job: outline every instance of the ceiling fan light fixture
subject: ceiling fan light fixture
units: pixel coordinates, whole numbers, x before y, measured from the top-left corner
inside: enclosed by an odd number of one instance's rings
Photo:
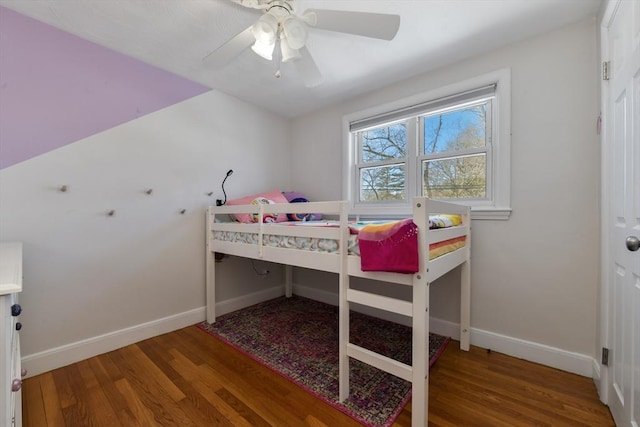
[[[256,42],[252,45],[251,49],[258,55],[268,60],[272,60],[275,46],[275,42],[270,44],[266,43],[256,40]]]
[[[306,11],[305,13],[300,16],[300,19],[307,24],[312,26],[316,26],[318,21],[316,12],[310,11]]]
[[[288,42],[288,38],[282,38],[280,42],[280,46],[282,55],[282,62],[287,62],[292,60],[296,60],[302,57],[298,49],[293,49]]]
[[[278,22],[276,17],[268,13],[261,16],[254,24],[252,27],[252,32],[257,42],[267,45],[274,44],[277,38],[278,32]]]
[[[305,45],[307,38],[308,33],[307,31],[306,24],[301,20],[293,16],[288,16],[282,21],[282,26],[287,42],[291,48],[296,50],[301,48]]]

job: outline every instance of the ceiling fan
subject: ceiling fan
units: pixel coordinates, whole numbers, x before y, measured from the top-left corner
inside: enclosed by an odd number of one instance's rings
[[[257,54],[268,60],[277,60],[276,77],[280,77],[279,63],[293,61],[306,86],[311,87],[316,86],[322,82],[322,76],[318,67],[306,46],[309,27],[392,41],[398,31],[400,23],[400,15],[347,11],[321,9],[309,9],[299,15],[295,13],[293,8],[294,0],[230,0],[245,7],[262,10],[262,14],[253,25],[244,30],[207,55],[204,59],[210,58],[216,65],[226,64],[249,47]]]

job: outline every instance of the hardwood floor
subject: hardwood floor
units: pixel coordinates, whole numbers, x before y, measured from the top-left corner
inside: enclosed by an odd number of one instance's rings
[[[195,327],[191,326],[62,368],[27,379],[23,383],[23,423],[24,427],[148,426],[358,426],[355,421],[276,374]],[[437,426],[614,426],[608,408],[599,402],[593,380],[474,347],[468,353],[460,351],[457,342],[452,341],[431,371],[429,411],[429,425]],[[410,426],[410,403],[393,426]]]

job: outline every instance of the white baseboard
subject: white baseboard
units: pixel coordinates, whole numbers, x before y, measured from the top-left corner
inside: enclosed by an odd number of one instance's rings
[[[472,327],[470,337],[471,345],[487,349],[529,361],[587,377],[594,378],[597,362],[593,357],[538,343],[523,340]],[[449,336],[456,340],[460,340],[460,333],[459,324],[435,318],[430,318],[430,330],[441,335]]]
[[[607,385],[608,376],[607,366],[601,365],[597,359],[593,359],[593,365],[592,378],[594,382],[600,401],[605,404],[608,404],[608,392]]]
[[[332,305],[337,306],[339,302],[339,298],[338,294],[320,290],[309,287],[293,284],[293,294]],[[409,326],[411,326],[411,318],[393,313],[375,309],[365,306],[354,304],[354,311],[384,319],[393,322]]]
[[[480,347],[529,361],[587,377],[594,378],[594,372],[597,362],[593,357],[533,342],[523,340],[471,327],[471,344]],[[338,305],[338,295],[332,293],[298,285],[294,285],[294,294],[334,305]],[[460,329],[458,323],[443,320],[431,317],[430,322],[430,331],[450,337],[456,340],[460,340]],[[355,309],[365,314],[374,315],[381,318],[410,326],[412,322],[408,317],[360,306]]]
[[[277,286],[250,294],[216,303],[216,317],[256,304],[276,298],[284,295],[285,291],[283,286]]]
[[[319,290],[311,287],[302,286],[302,285],[293,284],[293,294],[310,299],[332,305],[337,306],[339,302],[339,298],[338,294],[331,292]]]
[[[22,364],[28,371],[28,376],[33,376],[59,368],[83,360],[156,336],[202,322],[206,319],[206,308],[202,307],[142,324],[65,345],[33,354],[22,356]],[[221,302],[216,305],[217,314],[221,315],[242,308],[284,295],[284,289],[281,285],[249,295]]]
[[[28,370],[28,375],[33,376],[46,372],[120,348],[150,338],[195,324],[205,320],[205,308],[202,307],[142,324],[94,337],[37,353],[23,356],[21,360],[22,366]]]
[[[204,307],[91,338],[22,357],[22,366],[28,369],[30,376],[35,375],[55,369],[147,339],[201,322],[206,319],[206,311]],[[599,384],[599,365],[592,357],[475,328],[471,328],[471,344],[483,348],[588,377],[592,377]],[[249,295],[220,302],[216,306],[217,315],[222,315],[255,304],[284,295],[284,287],[278,286]],[[334,305],[338,304],[338,294],[294,284],[293,291],[297,295]],[[430,322],[430,331],[459,340],[460,335],[459,324],[431,317]],[[402,324],[411,325],[410,318],[365,307],[359,306],[355,310]]]
[[[524,340],[472,327],[470,336],[472,345],[505,354],[511,356],[587,377],[592,377],[594,361],[593,357],[586,355],[534,342]],[[437,319],[432,319],[430,323],[434,326],[443,324],[447,330],[458,330],[458,324]],[[441,333],[433,328],[434,332]]]

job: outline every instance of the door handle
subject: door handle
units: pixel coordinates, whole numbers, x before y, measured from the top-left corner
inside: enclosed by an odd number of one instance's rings
[[[628,236],[626,239],[626,246],[628,250],[633,251],[637,251],[640,247],[640,239],[637,238],[639,237],[633,236]]]

